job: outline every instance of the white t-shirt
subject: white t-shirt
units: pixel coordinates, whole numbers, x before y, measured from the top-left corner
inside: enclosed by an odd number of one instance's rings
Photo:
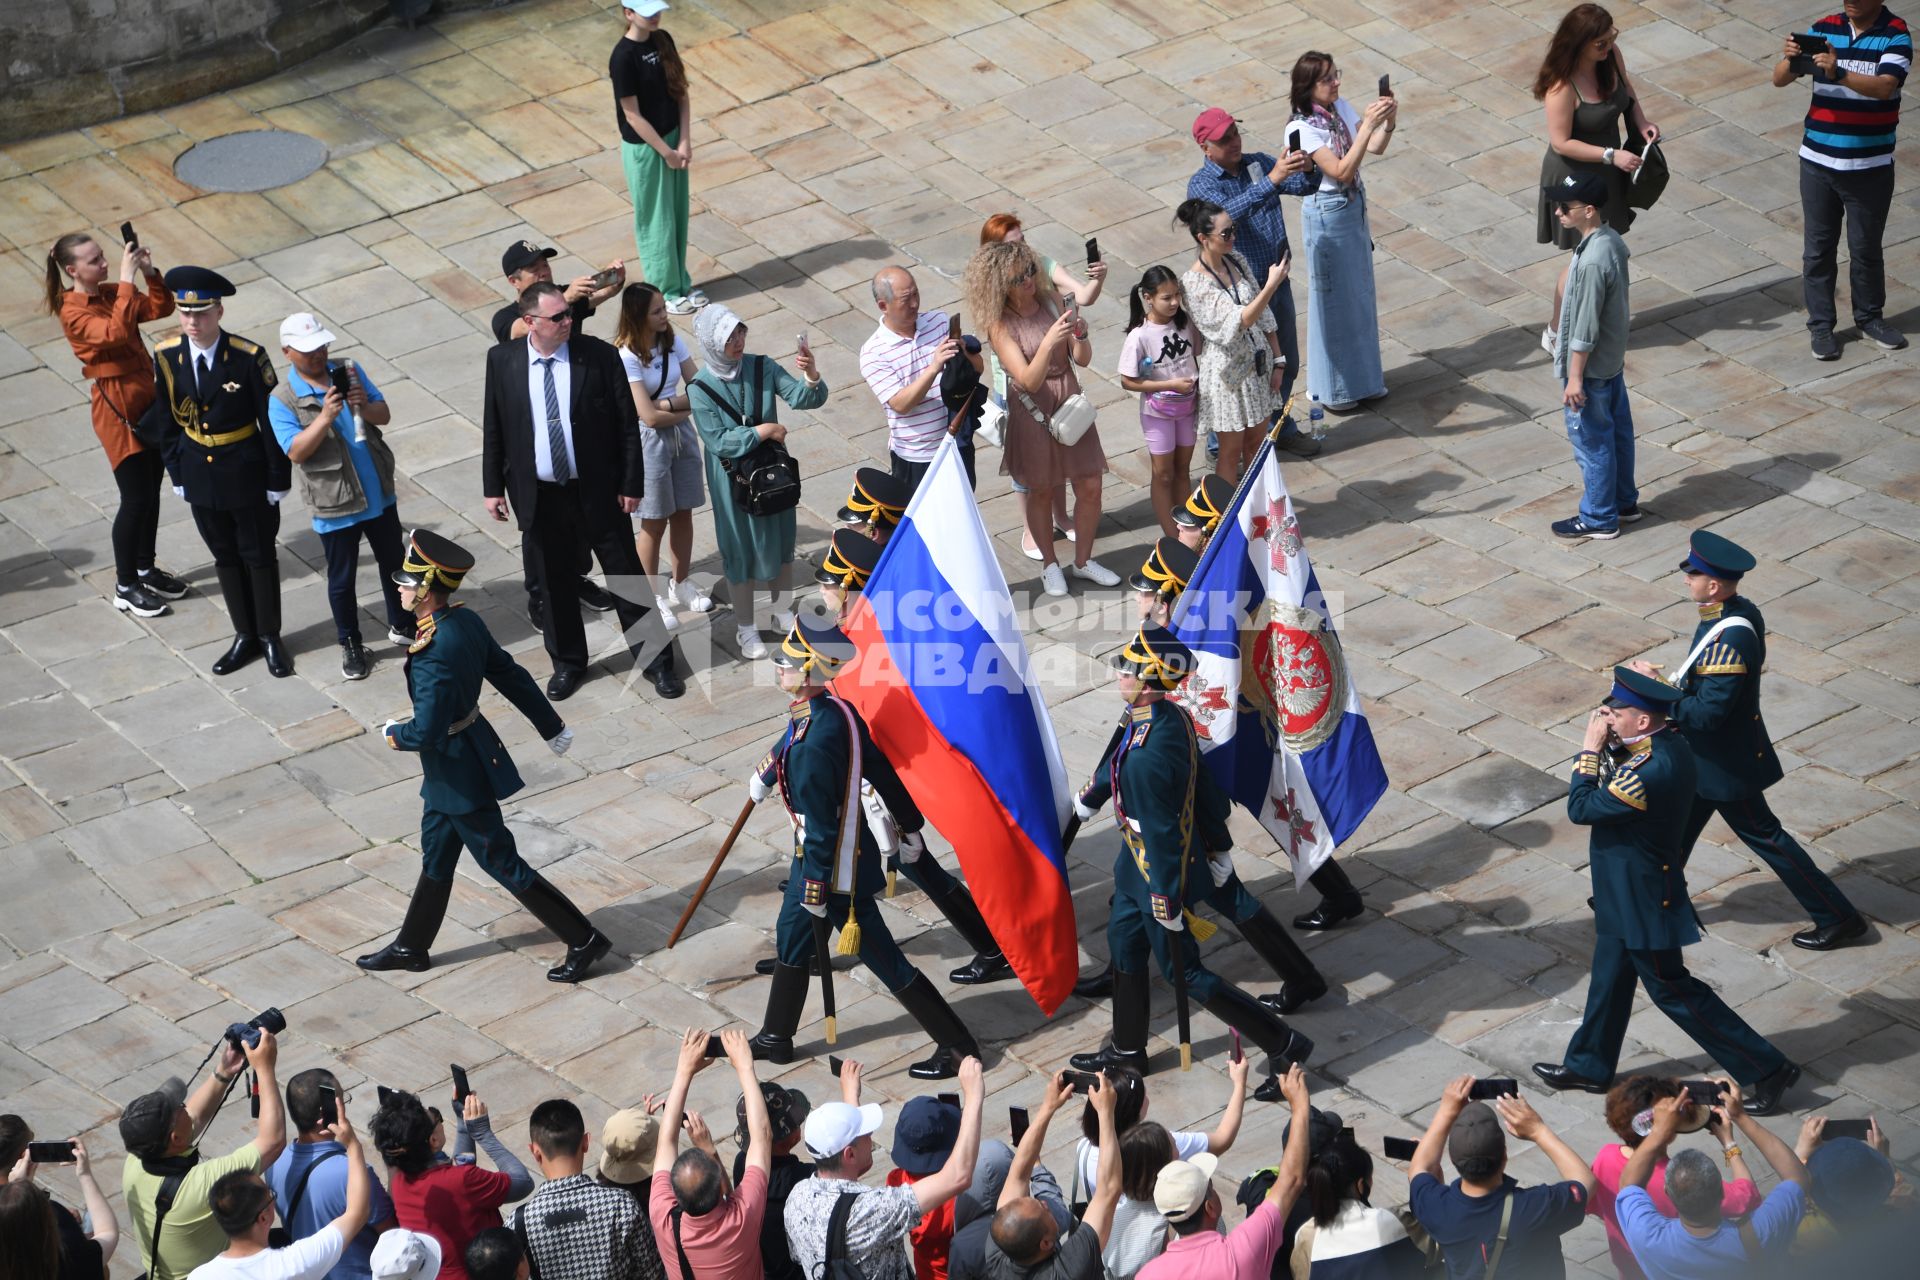
[[[345,1242],[338,1228],[330,1224],[314,1235],[304,1238],[285,1248],[264,1250],[244,1258],[235,1258],[219,1255],[193,1270],[187,1280],[322,1280],[341,1259]]]
[[[619,348],[620,356],[629,383],[640,383],[652,400],[659,401],[678,393],[681,385],[681,369],[691,356],[680,335],[676,331],[663,375],[658,347],[649,349],[649,358],[643,361],[632,351],[624,347]]]
[[[1077,1197],[1090,1199],[1098,1178],[1099,1147],[1083,1137],[1077,1144],[1075,1157],[1078,1182]],[[1184,1160],[1208,1150],[1210,1134],[1204,1132],[1174,1131],[1171,1135],[1176,1151],[1176,1158]],[[1129,1199],[1123,1194],[1119,1202],[1124,1205]]]
[[[1301,146],[1311,156],[1322,148],[1334,147],[1334,132],[1325,120],[1316,116],[1303,119],[1300,124]],[[1360,120],[1357,112],[1345,98],[1337,98],[1334,104],[1334,110],[1345,125],[1350,139],[1357,135]],[[1337,193],[1346,189],[1345,185],[1333,180],[1322,167],[1319,193]]]
[[[1127,333],[1120,355],[1117,370],[1120,375],[1152,381],[1197,377],[1196,344],[1191,326],[1175,326],[1148,321]],[[1147,394],[1144,406],[1147,412],[1166,418],[1185,418],[1195,410],[1196,394],[1159,391]]]

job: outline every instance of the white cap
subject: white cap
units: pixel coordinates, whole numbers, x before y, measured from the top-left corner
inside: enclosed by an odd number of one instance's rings
[[[442,1266],[442,1249],[437,1239],[427,1234],[397,1228],[380,1233],[371,1254],[370,1269],[374,1280],[434,1280]]]
[[[1154,1205],[1162,1216],[1172,1223],[1184,1221],[1200,1210],[1206,1202],[1218,1161],[1214,1155],[1203,1152],[1185,1160],[1176,1160],[1164,1166],[1157,1175],[1154,1187]]]
[[[670,6],[663,0],[621,0],[623,7],[636,13],[643,17],[651,17],[668,10]]]
[[[883,1124],[884,1114],[879,1104],[856,1106],[837,1101],[819,1105],[809,1114],[803,1129],[804,1144],[815,1159],[824,1159],[837,1155],[859,1138],[876,1132]]]
[[[280,339],[281,345],[303,353],[311,352],[336,341],[336,336],[323,327],[312,313],[295,313],[285,319],[280,328]]]

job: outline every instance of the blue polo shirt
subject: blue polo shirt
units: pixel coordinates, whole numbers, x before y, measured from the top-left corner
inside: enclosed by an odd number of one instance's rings
[[[347,1159],[343,1145],[334,1141],[289,1144],[264,1176],[275,1193],[282,1221],[296,1241],[313,1235],[337,1218],[346,1208]],[[379,1234],[375,1227],[394,1218],[394,1208],[388,1195],[369,1164],[370,1202],[367,1223],[347,1244],[339,1262],[327,1274],[327,1280],[371,1280],[370,1257]],[[304,1187],[298,1207],[290,1204],[291,1196],[304,1171],[317,1164]]]
[[[395,496],[383,488],[371,454],[364,443],[354,441],[351,423],[344,416],[338,422],[340,436],[345,442],[363,490],[368,499],[366,509],[353,515],[329,518],[312,517],[312,525],[317,534],[334,532],[380,516],[395,503]],[[283,452],[288,449],[302,427],[293,410],[276,398],[269,398],[269,419]],[[303,379],[297,369],[289,366],[286,375],[287,386],[296,399],[309,395],[324,397],[329,387],[316,388]],[[384,397],[356,361],[351,367],[371,402],[384,402]]]

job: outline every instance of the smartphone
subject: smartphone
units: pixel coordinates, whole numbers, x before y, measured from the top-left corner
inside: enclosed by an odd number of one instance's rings
[[[621,272],[617,269],[609,268],[596,272],[592,277],[593,288],[597,291],[613,284],[620,279]]]
[[[1019,1145],[1029,1128],[1029,1116],[1026,1107],[1010,1106],[1009,1111],[1011,1142],[1015,1147]]]
[[[471,1091],[467,1075],[463,1067],[457,1064],[450,1064],[449,1068],[454,1090],[454,1105],[457,1112],[464,1112],[465,1102]]]
[[[1384,74],[1379,77],[1378,86],[1378,96],[1383,97],[1393,97],[1390,85],[1390,76]]]
[[[961,1095],[957,1093],[936,1093],[936,1100],[941,1103],[951,1105],[958,1109],[962,1104]]]
[[[949,316],[948,339],[958,341],[962,331],[962,321],[960,312],[956,311]]]
[[[837,1055],[829,1055],[828,1060],[829,1069],[832,1075],[837,1078],[842,1074],[843,1062]]]
[[[1829,1118],[1822,1131],[1822,1142],[1842,1138],[1852,1138],[1862,1141],[1868,1140],[1870,1120],[1866,1118],[1847,1119]]]
[[[1489,1101],[1499,1097],[1508,1096],[1517,1094],[1517,1080],[1510,1078],[1481,1078],[1474,1081],[1469,1096],[1470,1100]]]
[[[322,1084],[319,1088],[319,1101],[318,1118],[324,1126],[331,1126],[339,1122],[338,1091],[332,1085]]]
[[[717,1035],[709,1035],[706,1044],[705,1057],[711,1060],[725,1058],[726,1052],[721,1037]]]
[[[1094,1073],[1074,1070],[1070,1070],[1062,1073],[1063,1079],[1074,1093],[1084,1094],[1090,1092],[1099,1077]]]
[[[76,1159],[71,1142],[50,1141],[46,1142],[36,1141],[27,1145],[28,1158],[32,1163],[43,1164],[74,1163]]]
[[[135,248],[139,248],[139,241],[132,224],[128,221],[121,224],[120,233],[125,245]]]
[[[1690,1101],[1696,1105],[1708,1107],[1717,1106],[1722,1099],[1721,1088],[1716,1082],[1709,1080],[1690,1080],[1682,1082],[1683,1088]]]
[[[333,366],[329,372],[333,388],[339,392],[344,400],[350,393],[351,387],[350,376],[346,364],[342,362]]]
[[[1090,237],[1085,241],[1086,259],[1089,266],[1099,263],[1101,259],[1101,254],[1098,246],[1097,237]]]
[[[1236,1028],[1229,1026],[1231,1040],[1230,1061],[1236,1065],[1244,1060],[1244,1052],[1240,1034]]]
[[[802,332],[796,336],[796,347],[799,353],[806,355],[811,355],[808,338],[806,332]]]
[[[1062,318],[1071,323],[1077,321],[1080,307],[1077,297],[1069,293],[1065,299],[1062,311]]]
[[[1285,144],[1288,151],[1302,151],[1302,134],[1301,127],[1298,123],[1288,126],[1285,132]]]
[[[1418,1148],[1417,1140],[1388,1136],[1382,1138],[1382,1151],[1387,1158],[1398,1160],[1411,1160]]]

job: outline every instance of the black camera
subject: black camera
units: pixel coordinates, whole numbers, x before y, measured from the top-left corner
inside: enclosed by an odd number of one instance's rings
[[[269,1007],[247,1022],[230,1024],[225,1033],[225,1040],[237,1050],[258,1046],[262,1029],[277,1035],[285,1031],[287,1024],[284,1014],[278,1009]]]

